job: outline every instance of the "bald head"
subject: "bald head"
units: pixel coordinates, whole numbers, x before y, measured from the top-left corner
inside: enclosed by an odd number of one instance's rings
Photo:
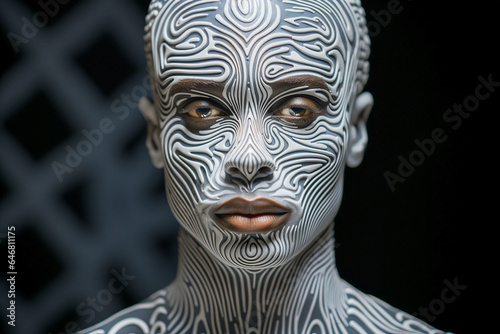
[[[183,79],[208,80],[225,84],[223,93],[229,98],[241,100],[248,94],[258,95],[261,100],[272,93],[272,83],[287,77],[307,75],[322,78],[330,87],[332,96],[349,95],[352,89],[360,93],[367,79],[368,67],[369,41],[364,19],[364,13],[358,1],[348,0],[321,0],[315,1],[293,0],[274,1],[268,0],[256,0],[252,1],[236,0],[221,1],[217,0],[163,0],[151,2],[146,27],[146,48],[152,75],[158,85],[156,92],[161,102],[168,99],[169,89],[173,83]],[[162,109],[170,107],[165,104]]]
[[[142,109],[149,123],[148,147],[155,166],[164,169],[168,203],[180,224],[217,258],[229,265],[245,268],[263,268],[281,265],[294,257],[331,224],[340,206],[344,166],[360,163],[366,142],[365,121],[371,105],[371,99],[361,98],[360,93],[367,78],[369,43],[363,11],[357,0],[159,0],[151,2],[146,27],[146,49],[154,85],[154,103],[145,103]],[[275,203],[270,212],[263,212],[262,203]],[[232,207],[230,214],[222,209]],[[239,203],[236,208],[227,203]]]

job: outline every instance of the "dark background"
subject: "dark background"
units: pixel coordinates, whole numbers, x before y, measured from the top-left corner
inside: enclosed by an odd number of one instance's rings
[[[6,311],[1,312],[0,333],[72,333],[76,327],[85,328],[138,301],[168,284],[175,276],[177,227],[164,198],[162,171],[152,168],[144,145],[145,123],[135,106],[146,74],[142,37],[147,0],[72,0],[45,9],[38,0],[2,0],[0,7],[0,27],[2,58],[0,76],[0,250],[5,262],[0,273],[0,310],[7,308],[6,272],[7,256],[6,241],[7,225],[16,227],[16,328],[6,326]],[[498,288],[492,270],[498,263],[495,247],[497,193],[496,188],[497,151],[493,146],[500,89],[478,105],[456,130],[442,118],[448,109],[474,95],[480,76],[499,82],[496,14],[492,3],[442,1],[430,3],[415,0],[387,1],[365,0],[364,4],[372,38],[371,75],[366,89],[373,94],[376,102],[368,123],[370,140],[362,166],[347,170],[343,205],[336,221],[337,259],[340,275],[355,286],[425,320],[443,330],[460,333],[499,333],[493,328]],[[414,140],[425,141],[437,127],[443,129],[447,139],[392,191],[383,175],[388,171],[397,174],[401,156],[407,159],[419,149]],[[54,162],[65,163],[68,147],[75,149],[86,139],[84,132],[97,128],[103,119],[109,119],[113,128],[60,182],[52,166]],[[13,33],[21,37],[26,20],[33,23],[34,15],[41,27],[21,44],[17,53],[11,44]],[[117,272],[124,272],[129,278],[119,293],[111,293],[108,285]],[[442,300],[448,282],[462,286],[453,302]],[[418,314],[425,307],[429,315]],[[42,13],[51,18],[45,23]]]

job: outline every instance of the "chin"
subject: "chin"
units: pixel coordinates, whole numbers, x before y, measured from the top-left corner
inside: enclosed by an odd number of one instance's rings
[[[277,267],[286,264],[293,256],[295,244],[291,239],[285,237],[287,228],[282,229],[263,234],[237,234],[230,232],[229,235],[234,236],[228,238],[215,247],[212,248],[212,252],[221,260],[226,264],[232,267],[251,270],[259,270]]]
[[[193,220],[183,220],[181,216],[177,217],[183,227],[205,250],[222,264],[230,267],[253,271],[259,271],[279,267],[285,265],[294,259],[306,249],[324,232],[327,227],[332,226],[333,220],[339,209],[342,196],[342,182],[337,182],[324,196],[319,198],[322,203],[330,203],[314,209],[303,210],[304,204],[300,200],[278,199],[260,194],[255,197],[266,197],[278,201],[285,206],[290,209],[290,218],[281,226],[264,233],[249,233],[234,231],[225,227],[214,217],[213,210],[229,199],[236,197],[233,194],[219,197],[217,201],[201,201],[194,205],[197,214],[192,215]]]
[[[299,224],[280,228],[264,234],[245,234],[237,233],[226,230],[214,224],[214,230],[211,234],[217,236],[209,242],[205,239],[202,243],[204,247],[220,261],[224,264],[231,267],[253,271],[258,271],[283,266],[292,260],[317,237],[321,231],[317,231],[314,235],[305,236],[306,230]]]

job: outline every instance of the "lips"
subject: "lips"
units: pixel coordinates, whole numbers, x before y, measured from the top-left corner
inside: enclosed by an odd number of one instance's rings
[[[248,201],[242,198],[238,197],[226,202],[214,210],[214,219],[222,226],[234,232],[245,233],[261,233],[268,232],[279,227],[286,222],[290,215],[289,209],[275,202],[265,198],[260,198],[252,201]]]

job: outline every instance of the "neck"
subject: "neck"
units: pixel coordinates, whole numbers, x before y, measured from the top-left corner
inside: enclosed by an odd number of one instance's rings
[[[172,307],[171,319],[179,322],[179,326],[193,326],[193,330],[202,326],[209,333],[275,333],[275,331],[295,332],[313,326],[324,327],[329,325],[317,323],[318,319],[324,319],[326,323],[333,317],[337,318],[342,308],[344,287],[338,275],[335,263],[333,229],[329,228],[324,233],[297,257],[283,266],[255,272],[239,268],[228,267],[210,254],[185,231],[181,229],[179,237],[179,265],[177,277],[174,283],[168,287],[167,297]],[[193,321],[191,325],[186,322]]]

